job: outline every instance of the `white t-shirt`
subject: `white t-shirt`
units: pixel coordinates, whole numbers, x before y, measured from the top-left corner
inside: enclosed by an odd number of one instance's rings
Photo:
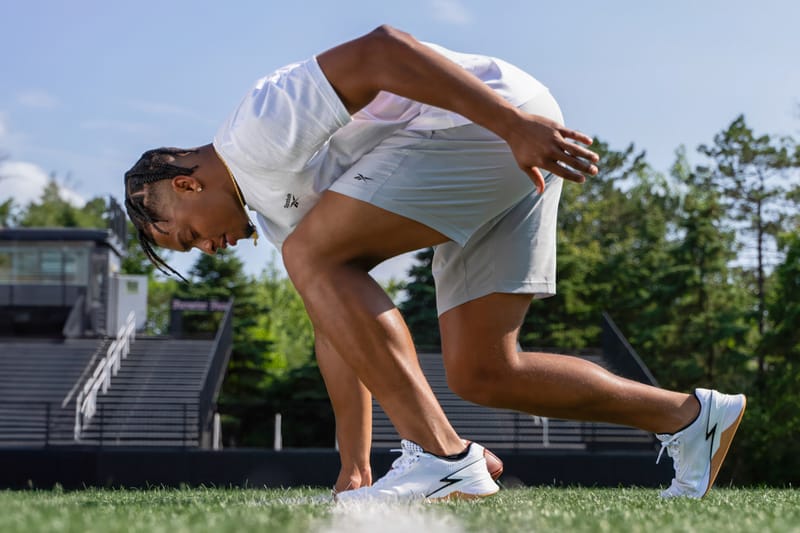
[[[234,175],[249,208],[257,212],[262,232],[278,249],[304,216],[317,202],[322,194],[346,169],[398,129],[415,130],[440,130],[468,124],[469,120],[461,115],[383,91],[370,103],[351,117],[317,63],[316,58],[284,67],[258,81],[215,135],[213,146]],[[516,107],[521,105],[547,89],[539,82],[510,63],[491,57],[458,53],[427,43],[430,47],[474,74]]]

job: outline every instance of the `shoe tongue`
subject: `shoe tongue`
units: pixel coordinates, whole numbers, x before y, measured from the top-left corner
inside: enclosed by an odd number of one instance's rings
[[[403,439],[401,442],[401,446],[404,452],[412,453],[413,454],[417,454],[424,453],[424,450],[420,446],[413,442],[408,440]]]

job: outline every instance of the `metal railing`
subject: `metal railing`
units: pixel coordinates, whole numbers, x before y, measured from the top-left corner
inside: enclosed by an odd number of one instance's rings
[[[69,417],[65,422],[59,415],[61,411],[60,406],[57,402],[37,401],[3,401],[0,405],[0,447],[18,447],[47,446],[56,440],[63,440],[66,433],[67,439],[71,437]]]
[[[214,340],[213,353],[203,381],[203,386],[200,393],[198,411],[198,434],[201,440],[201,446],[215,448],[219,447],[219,437],[214,437],[213,422],[216,407],[214,403],[219,391],[232,351],[233,328],[232,323],[234,304],[235,300],[231,299],[219,326]]]
[[[612,365],[615,371],[625,377],[647,384],[658,386],[657,381],[640,357],[616,325],[608,313],[602,312],[602,344],[603,354]]]
[[[116,338],[109,347],[105,357],[99,361],[93,373],[87,380],[77,396],[75,408],[74,441],[80,441],[81,432],[95,414],[97,407],[97,398],[98,392],[106,393],[110,385],[112,376],[116,375],[121,365],[122,360],[126,358],[130,350],[130,345],[135,339],[135,313],[131,310],[124,324],[119,330]]]
[[[197,421],[197,403],[176,401],[152,404],[118,405],[101,403],[97,407],[97,411],[91,425],[83,430],[80,444],[105,447],[110,446],[134,446],[194,448],[198,446]]]
[[[197,421],[197,402],[161,402],[152,405],[144,404],[130,406],[98,404],[91,425],[83,428],[80,443],[74,440],[73,415],[71,410],[62,408],[59,402],[33,401],[4,402],[0,402],[0,449],[11,448],[90,446],[112,447],[117,446],[134,446],[194,448],[198,446]]]

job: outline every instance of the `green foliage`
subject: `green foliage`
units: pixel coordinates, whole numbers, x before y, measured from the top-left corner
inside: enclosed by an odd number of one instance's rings
[[[13,225],[13,214],[15,205],[12,197],[4,202],[0,203],[0,228],[9,227]]]
[[[276,265],[277,257],[273,256],[270,262],[258,278],[254,282],[251,289],[255,292],[255,296],[269,312],[257,317],[258,326],[269,333],[270,338],[274,339],[274,350],[278,357],[282,357],[282,369],[289,369],[301,367],[313,360],[314,334],[313,327],[307,314],[302,300],[289,279],[285,277]]]
[[[761,336],[765,333],[766,311],[766,288],[768,269],[776,262],[770,259],[769,252],[778,234],[786,230],[785,224],[796,207],[788,199],[793,189],[800,186],[800,149],[791,138],[774,138],[768,135],[757,136],[747,124],[743,116],[739,116],[726,129],[715,136],[713,145],[699,147],[699,151],[712,160],[712,172],[709,184],[718,189],[726,208],[725,218],[744,235],[740,242],[745,251],[747,272],[752,275],[752,283],[757,299],[757,307],[753,316]],[[759,378],[763,380],[766,367],[765,354],[759,352],[757,358]]]
[[[664,183],[649,171],[642,153],[636,153],[633,144],[622,151],[611,150],[606,143],[595,141],[593,146],[600,156],[601,173],[580,186],[565,182],[558,217],[558,297],[534,302],[523,326],[520,339],[523,346],[560,347],[574,349],[597,345],[599,341],[601,311],[613,304],[610,310],[616,322],[626,324],[629,316],[641,317],[649,304],[652,272],[662,264],[664,235],[671,207]]]
[[[800,475],[800,457],[797,453],[797,443],[800,438],[800,327],[800,231],[799,225],[796,230],[781,237],[779,244],[785,253],[784,261],[775,268],[767,297],[767,330],[761,341],[759,352],[765,355],[766,368],[763,381],[756,393],[750,395],[750,406],[741,431],[745,431],[746,437],[734,451],[735,463],[745,479],[756,479],[768,483],[780,483],[788,479],[797,479]]]
[[[748,295],[735,280],[738,274],[728,266],[735,260],[733,232],[724,228],[723,219],[725,212],[718,191],[710,185],[710,175],[704,168],[690,169],[683,150],[679,150],[672,174],[682,192],[677,205],[674,232],[667,245],[663,263],[653,279],[655,301],[660,312],[657,320],[647,324],[635,323],[637,328],[645,328],[638,339],[649,357],[650,363],[659,369],[665,386],[681,390],[689,390],[699,385],[712,386],[734,385],[737,371],[746,364],[748,351],[746,313]],[[642,336],[648,336],[648,342],[641,342]]]
[[[30,203],[20,215],[17,222],[20,227],[66,227],[105,228],[106,224],[103,217],[106,210],[105,200],[101,198],[95,198],[86,203],[82,208],[76,207],[62,196],[61,188],[53,175],[43,191],[38,201]]]
[[[410,330],[415,344],[422,349],[430,349],[438,352],[441,343],[438,322],[434,281],[431,268],[434,254],[434,248],[427,248],[416,253],[414,257],[416,262],[410,269],[408,273],[409,279],[405,287],[406,297],[398,307],[403,315]]]
[[[264,403],[268,389],[274,379],[270,371],[273,362],[272,341],[269,335],[258,327],[258,317],[269,310],[256,298],[251,288],[251,281],[244,273],[242,262],[232,251],[221,250],[215,255],[201,255],[188,274],[189,283],[178,283],[175,296],[182,299],[194,299],[227,301],[232,298],[234,302],[233,327],[233,349],[221,392],[220,410],[224,418],[229,422],[223,434],[237,443],[243,441],[242,432],[246,433],[254,425],[253,414],[249,409],[234,414],[226,413],[224,407],[230,401],[247,405],[259,405]],[[190,335],[213,336],[217,329],[221,313],[184,313],[184,327]]]
[[[283,444],[287,447],[331,447],[334,441],[335,429],[332,409],[328,400],[326,389],[314,357],[314,333],[300,296],[287,278],[281,275],[274,257],[259,277],[250,281],[249,289],[262,308],[253,318],[254,323],[250,331],[250,336],[270,341],[268,351],[261,363],[266,378],[261,391],[244,394],[231,390],[226,379],[219,408],[225,416],[225,439],[239,446],[271,447],[274,439],[274,415],[279,412],[283,418],[282,430]]]

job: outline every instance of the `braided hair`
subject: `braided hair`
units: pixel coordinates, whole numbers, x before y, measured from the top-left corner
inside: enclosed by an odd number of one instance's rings
[[[125,173],[125,204],[128,215],[136,229],[139,242],[142,249],[147,258],[163,273],[167,275],[175,274],[183,281],[187,281],[184,277],[162,259],[155,250],[157,244],[153,237],[151,227],[163,234],[167,233],[157,224],[166,220],[158,214],[156,197],[152,194],[152,186],[145,194],[145,186],[162,180],[168,180],[181,175],[192,175],[197,166],[189,167],[184,167],[173,164],[176,157],[181,157],[197,152],[197,149],[187,149],[163,147],[144,152],[132,168]]]

